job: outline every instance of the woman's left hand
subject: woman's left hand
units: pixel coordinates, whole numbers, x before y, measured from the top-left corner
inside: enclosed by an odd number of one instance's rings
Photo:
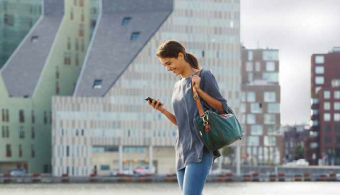
[[[192,84],[196,89],[197,92],[200,88],[200,86],[201,78],[199,76],[195,75],[193,75],[192,77],[191,75]]]

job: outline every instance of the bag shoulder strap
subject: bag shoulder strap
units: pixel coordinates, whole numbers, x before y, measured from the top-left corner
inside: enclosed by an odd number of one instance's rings
[[[196,102],[198,109],[200,117],[203,117],[204,113],[204,112],[200,99],[200,98],[199,96],[196,100]],[[192,86],[192,87],[194,94],[193,92],[194,96],[197,92],[196,89],[197,88]],[[197,76],[201,77],[200,76],[200,72],[201,73],[203,69],[202,69],[198,71]]]

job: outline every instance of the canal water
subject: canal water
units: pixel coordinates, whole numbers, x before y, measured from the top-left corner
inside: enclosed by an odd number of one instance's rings
[[[177,183],[133,183],[119,184],[115,183],[109,184],[91,184],[85,183],[87,184],[0,184],[0,195],[182,195],[178,187]],[[271,183],[267,182],[253,183],[242,183],[237,182],[233,183],[206,183],[203,193],[203,195],[338,195],[340,192],[339,190],[340,182],[277,182]]]

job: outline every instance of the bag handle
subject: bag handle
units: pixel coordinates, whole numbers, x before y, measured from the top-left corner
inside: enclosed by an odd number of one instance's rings
[[[198,109],[200,117],[203,117],[204,116],[204,112],[200,99],[200,98],[199,96],[196,100],[196,102]],[[196,94],[197,92],[196,88],[192,85],[193,92],[195,92],[192,94]],[[198,71],[197,72],[197,76],[200,77],[200,74],[203,69],[202,69]]]

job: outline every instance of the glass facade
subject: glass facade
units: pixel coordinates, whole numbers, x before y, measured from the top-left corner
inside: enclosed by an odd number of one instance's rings
[[[42,11],[42,0],[32,0],[28,1],[24,0],[19,0],[15,1],[9,0],[0,0],[0,68],[4,65],[14,51],[19,45],[23,39],[33,26],[41,15]]]

